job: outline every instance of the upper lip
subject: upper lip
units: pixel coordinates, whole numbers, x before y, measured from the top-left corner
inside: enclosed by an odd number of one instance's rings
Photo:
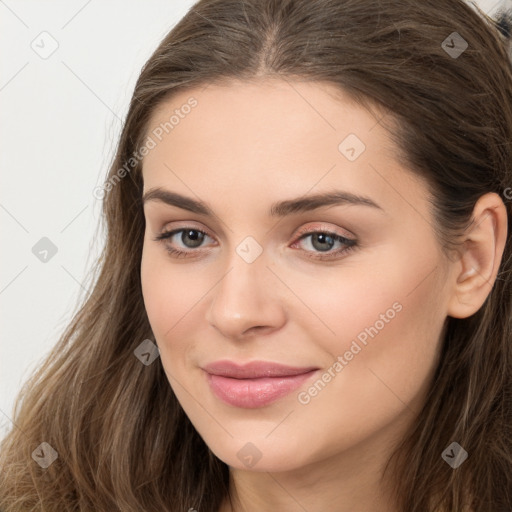
[[[203,370],[212,375],[216,375],[240,379],[244,379],[268,377],[278,377],[300,375],[318,369],[317,367],[293,367],[277,363],[262,361],[253,361],[243,365],[238,364],[228,360],[221,360],[203,366]]]

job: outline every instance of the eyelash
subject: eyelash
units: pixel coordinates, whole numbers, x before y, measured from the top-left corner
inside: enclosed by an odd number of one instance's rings
[[[300,232],[299,237],[292,245],[294,245],[311,235],[316,234],[322,234],[327,235],[337,241],[346,245],[345,249],[339,249],[330,253],[326,256],[315,256],[310,253],[313,251],[305,251],[308,258],[321,261],[332,260],[343,254],[350,252],[357,247],[357,240],[346,238],[334,232],[316,229],[315,230],[307,229]],[[174,235],[186,231],[194,231],[212,238],[205,231],[192,227],[185,227],[165,232],[161,233],[152,240],[163,243]],[[172,257],[179,258],[193,257],[188,254],[196,252],[193,248],[186,251],[174,248],[164,244],[166,250]]]

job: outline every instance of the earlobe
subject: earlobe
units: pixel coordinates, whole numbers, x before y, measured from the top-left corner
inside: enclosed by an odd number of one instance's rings
[[[495,193],[487,193],[479,198],[474,208],[472,222],[465,235],[460,259],[453,264],[453,290],[448,305],[447,315],[456,318],[466,318],[478,311],[485,301],[491,291],[497,276],[504,250],[507,237],[507,213],[506,208],[500,196]]]

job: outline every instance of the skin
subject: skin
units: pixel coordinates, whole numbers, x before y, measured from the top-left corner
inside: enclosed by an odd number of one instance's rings
[[[220,511],[396,511],[387,480],[379,481],[387,458],[421,408],[438,361],[441,338],[447,316],[463,318],[477,312],[492,288],[504,248],[507,226],[505,205],[495,193],[482,196],[474,208],[475,219],[460,258],[447,258],[434,235],[427,185],[396,161],[396,151],[375,115],[355,104],[328,84],[266,80],[253,83],[234,82],[183,91],[160,105],[150,119],[148,134],[193,95],[199,104],[145,156],[143,164],[144,193],[158,186],[208,203],[216,215],[208,217],[154,200],[145,202],[146,229],[141,267],[144,302],[168,380],[191,422],[216,456],[229,465],[237,496],[232,509],[226,499]],[[278,401],[257,409],[236,408],[221,401],[211,392],[201,366],[225,358],[241,363],[260,359],[295,366],[317,366],[324,374],[364,329],[374,325],[397,302],[402,308],[389,320],[308,404],[299,403],[298,393],[310,388],[318,376]],[[267,215],[272,202],[337,189],[369,197],[383,209],[347,204],[320,208],[278,219]],[[316,228],[358,240],[356,248],[328,261],[309,259],[307,254],[326,254],[311,235],[298,242],[300,228]],[[200,229],[209,233],[198,248],[180,233],[162,242],[153,240],[160,232],[179,228]],[[338,149],[339,143],[352,132],[367,146],[355,161],[349,161]],[[261,246],[262,252],[251,264],[240,257],[235,248],[249,235]],[[250,441],[262,457],[250,468],[236,454]],[[177,259],[165,251],[166,244],[189,252],[191,257]],[[336,241],[327,254],[345,247]]]

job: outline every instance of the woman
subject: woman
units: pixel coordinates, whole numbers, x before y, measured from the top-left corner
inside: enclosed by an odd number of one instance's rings
[[[53,511],[278,511],[481,512],[512,510],[512,358],[511,327],[512,71],[504,28],[460,1],[363,0],[201,0],[170,32],[141,71],[107,181],[94,197],[103,197],[107,240],[92,292],[48,359],[21,391],[14,427],[1,445],[0,508],[5,512],[30,510]]]

